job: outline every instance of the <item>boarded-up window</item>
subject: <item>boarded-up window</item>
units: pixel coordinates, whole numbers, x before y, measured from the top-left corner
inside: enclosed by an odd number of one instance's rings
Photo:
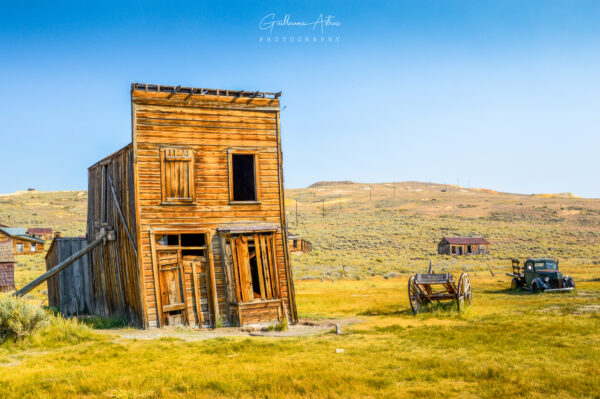
[[[257,300],[268,300],[280,298],[277,272],[276,267],[276,258],[274,250],[275,240],[273,234],[256,234],[252,235],[240,235],[229,239],[228,244],[231,249],[233,264],[233,274],[237,301],[241,303],[244,302],[251,302]]]
[[[244,151],[230,150],[228,159],[229,173],[229,180],[230,202],[255,202],[259,201],[258,166],[258,161],[255,153]]]
[[[195,201],[194,177],[194,158],[192,149],[178,148],[161,148],[161,187],[162,203],[191,203]]]

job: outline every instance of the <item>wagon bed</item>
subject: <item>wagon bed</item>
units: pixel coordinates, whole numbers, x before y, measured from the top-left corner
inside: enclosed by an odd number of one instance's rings
[[[409,278],[408,288],[409,299],[413,313],[418,313],[423,303],[428,303],[432,301],[452,300],[456,300],[459,312],[464,306],[470,306],[471,302],[471,286],[469,278],[466,273],[461,274],[457,285],[455,282],[451,273],[440,274],[432,273],[418,273]]]

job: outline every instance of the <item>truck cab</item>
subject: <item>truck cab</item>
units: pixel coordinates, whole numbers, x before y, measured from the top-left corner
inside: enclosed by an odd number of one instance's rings
[[[513,273],[508,275],[514,277],[510,287],[515,289],[519,287],[528,287],[532,294],[541,291],[551,292],[552,291],[569,291],[575,289],[575,282],[568,276],[563,276],[558,267],[558,260],[547,258],[533,258],[526,260],[523,266],[522,273],[519,267],[517,260],[513,260]]]

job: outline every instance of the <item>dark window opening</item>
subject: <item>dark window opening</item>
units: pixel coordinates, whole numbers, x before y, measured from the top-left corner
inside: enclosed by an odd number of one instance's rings
[[[259,276],[257,263],[256,256],[253,256],[249,259],[253,290],[254,296],[254,298],[260,299],[261,297],[260,284],[260,280]]]
[[[178,246],[179,244],[179,236],[176,234],[172,234],[170,235],[163,235],[158,241],[159,244],[165,246]]]
[[[232,181],[233,201],[256,201],[257,199],[256,193],[255,170],[255,159],[253,154],[232,154]]]
[[[454,246],[451,247],[452,251],[452,254],[456,254],[456,247]]]
[[[203,234],[181,234],[181,246],[184,247],[195,247],[204,246],[205,244],[205,235]]]
[[[468,245],[467,248],[467,252],[469,253],[473,252],[472,251],[471,245]]]
[[[181,253],[182,253],[182,257],[189,256],[196,256],[205,257],[204,250],[193,249],[195,250],[182,250]]]

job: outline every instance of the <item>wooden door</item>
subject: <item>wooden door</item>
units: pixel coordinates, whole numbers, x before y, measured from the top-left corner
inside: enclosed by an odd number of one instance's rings
[[[188,322],[187,312],[183,287],[183,282],[182,263],[176,250],[165,250],[163,251],[157,251],[159,280],[160,284],[160,295],[163,317],[163,323],[167,325],[178,325]]]

